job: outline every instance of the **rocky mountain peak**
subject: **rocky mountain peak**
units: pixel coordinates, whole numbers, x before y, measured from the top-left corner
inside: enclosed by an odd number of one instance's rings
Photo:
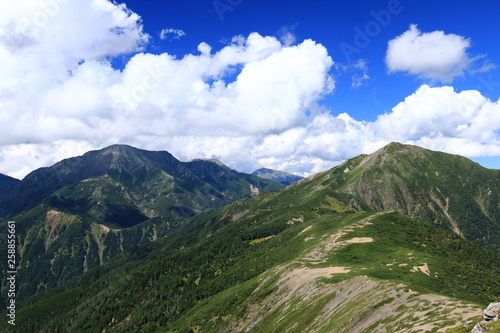
[[[208,162],[213,163],[221,167],[229,169],[229,167],[220,161],[221,160],[210,158],[199,158],[190,160],[189,161],[185,163],[199,163]]]

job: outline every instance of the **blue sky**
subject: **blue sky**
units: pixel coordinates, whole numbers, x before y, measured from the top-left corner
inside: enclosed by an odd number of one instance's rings
[[[33,169],[112,144],[121,143],[152,150],[168,150],[181,160],[202,157],[215,158],[245,173],[262,166],[306,175],[327,169],[361,153],[370,153],[393,140],[466,156],[490,168],[500,168],[500,3],[495,1],[359,0],[304,1],[217,0],[201,1],[169,1],[49,0],[45,2],[0,4],[0,83],[0,172],[21,178]]]

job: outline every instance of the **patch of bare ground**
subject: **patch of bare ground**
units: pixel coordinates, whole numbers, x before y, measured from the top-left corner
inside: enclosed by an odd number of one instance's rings
[[[99,224],[100,229],[106,234],[110,232],[111,230],[110,228],[102,224]]]
[[[53,210],[51,210],[46,213],[46,217],[45,221],[48,229],[48,232],[45,238],[44,244],[46,252],[50,246],[59,238],[61,230],[62,230],[64,225],[68,225],[72,223],[76,220],[75,216],[68,215],[62,212],[60,212]]]
[[[304,222],[304,217],[302,216],[299,218],[294,218],[288,221],[287,224],[291,225],[295,224],[295,222],[305,223]]]
[[[425,263],[420,266],[417,266],[413,267],[412,272],[419,272],[419,271],[429,276],[430,276],[430,272],[429,267],[427,263]]]
[[[339,274],[351,272],[348,268],[344,267],[327,267],[325,268],[301,268],[292,270],[282,275],[278,282],[278,286],[283,290],[287,290],[288,294],[292,294],[296,292],[301,288],[310,284],[315,280],[319,278],[326,278],[330,277],[334,274]]]
[[[449,212],[449,202],[450,198],[448,197],[445,198],[445,204],[442,203],[442,202],[432,190],[430,193],[431,198],[433,201],[440,209],[445,215],[449,221],[453,231],[458,235],[463,237],[463,234],[459,227],[457,223],[452,217]],[[436,213],[437,213],[436,210],[430,202],[428,206],[428,207]],[[437,190],[440,192],[439,188]]]
[[[357,228],[363,228],[366,226],[371,224],[371,220],[380,215],[385,213],[378,213],[372,215],[353,224],[345,227],[341,229],[336,233],[331,235],[328,239],[319,243],[314,249],[303,257],[301,261],[313,264],[326,263],[326,256],[336,249],[343,247],[349,244],[358,243],[364,243],[373,242],[373,239],[368,237],[360,238],[353,238],[349,240],[339,241],[340,238],[345,236]]]
[[[250,212],[250,210],[245,210],[245,211],[238,213],[234,215],[233,214],[232,221],[234,222],[238,221],[240,219]]]

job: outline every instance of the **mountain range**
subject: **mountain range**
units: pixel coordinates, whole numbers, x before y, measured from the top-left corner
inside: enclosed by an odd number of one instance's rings
[[[166,152],[148,152],[125,146],[115,146],[61,162],[50,168],[36,171],[14,186],[0,203],[3,216],[15,220],[19,226],[19,287],[18,328],[25,332],[289,332],[442,332],[462,325],[465,320],[479,321],[482,308],[500,297],[500,267],[499,170],[486,169],[465,158],[412,146],[392,143],[372,154],[355,157],[334,168],[298,181],[286,187],[278,182],[235,172],[217,161],[203,160],[179,162]],[[0,322],[0,330],[8,332],[13,329]]]
[[[18,300],[43,290],[59,285],[125,251],[163,236],[179,227],[185,219],[209,208],[224,206],[238,199],[271,190],[284,188],[280,183],[237,172],[217,161],[199,160],[180,162],[167,152],[152,152],[121,145],[115,145],[99,151],[91,151],[82,156],[64,160],[51,167],[36,170],[19,182],[5,179],[11,186],[3,194],[4,198],[0,202],[1,218],[16,220],[18,227],[17,233],[20,259],[19,278],[25,282],[18,285]]]
[[[261,168],[251,173],[254,175],[258,176],[262,178],[274,180],[288,186],[302,179],[303,179],[303,177],[293,174],[281,171],[269,169],[267,168]]]
[[[227,204],[235,198],[250,194],[260,188],[279,189],[279,185],[263,181],[259,178],[239,173],[229,168],[218,161],[210,160],[195,160],[188,162],[180,162],[167,152],[151,152],[123,145],[117,145],[98,151],[91,151],[80,157],[72,158],[62,161],[49,168],[39,169],[31,173],[15,186],[9,190],[0,204],[1,217],[12,216],[35,206],[57,191],[67,187],[91,180],[91,182],[102,181],[107,182],[109,186],[136,192],[139,196],[146,196],[150,202],[145,202],[146,198],[136,199],[131,192],[125,200],[138,207],[151,204],[155,206],[156,195],[162,194],[175,193],[175,201],[182,204],[186,193],[193,189],[200,195],[187,200],[186,205],[178,207],[178,215],[185,217],[195,212],[198,205],[201,209],[206,208],[203,203],[194,201],[205,200],[221,205]],[[157,211],[147,213],[142,212],[146,215],[159,215],[161,210],[169,210],[172,206],[166,207],[162,204]],[[0,180],[13,182],[12,179]],[[88,188],[93,185],[83,184]]]

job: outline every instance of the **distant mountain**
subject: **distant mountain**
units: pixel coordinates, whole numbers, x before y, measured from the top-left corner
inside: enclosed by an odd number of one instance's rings
[[[252,174],[260,177],[263,178],[277,181],[287,186],[302,179],[303,179],[303,177],[289,173],[265,168],[261,168],[253,172]]]
[[[151,191],[158,191],[157,184],[153,179],[165,183],[169,183],[172,187],[165,190],[175,192],[177,201],[182,194],[191,189],[195,189],[204,195],[211,204],[217,202],[221,205],[228,203],[237,198],[252,194],[251,185],[262,190],[275,190],[281,188],[274,183],[264,182],[257,178],[242,174],[212,161],[204,161],[200,160],[184,163],[177,160],[170,153],[163,151],[146,151],[123,145],[115,145],[102,150],[89,152],[80,157],[71,158],[62,161],[49,168],[39,169],[29,174],[0,204],[4,216],[12,216],[35,206],[60,189],[77,184],[85,180],[107,178],[113,182],[122,185],[127,189],[138,191],[140,195],[147,195],[150,201]],[[206,167],[219,170],[223,179],[217,185],[213,182],[205,183],[201,178],[206,177],[200,165],[214,166]],[[202,203],[192,203],[184,208],[198,210],[206,208]],[[244,178],[245,186],[241,188],[240,178]],[[195,206],[199,205],[199,209],[190,206]]]
[[[295,183],[280,191],[263,193],[220,208],[208,210],[186,219],[183,228],[153,243],[138,247],[106,265],[97,267],[65,285],[39,294],[20,303],[16,313],[18,331],[55,332],[124,332],[129,331],[162,332],[423,332],[443,331],[447,327],[462,327],[465,319],[472,319],[492,301],[500,299],[500,254],[486,249],[466,239],[468,237],[479,243],[494,240],[497,234],[498,216],[492,206],[499,191],[494,183],[498,172],[482,168],[464,158],[405,145],[391,144],[375,153],[354,158],[337,167]],[[475,237],[470,224],[491,222],[483,240]],[[15,331],[3,320],[0,331]]]
[[[239,199],[252,196],[259,193],[284,188],[280,183],[237,172],[217,162],[201,160],[181,162],[165,151],[146,151],[123,145],[116,145],[97,151],[88,152],[82,156],[64,160],[51,167],[39,169],[31,173],[8,192],[0,203],[4,217],[17,221],[17,235],[20,241],[20,257],[18,293],[18,300],[35,293],[58,285],[136,246],[153,241],[183,226],[185,219],[210,208],[222,207]]]
[[[0,201],[7,197],[15,187],[16,186],[20,183],[20,180],[1,174],[0,175]]]

